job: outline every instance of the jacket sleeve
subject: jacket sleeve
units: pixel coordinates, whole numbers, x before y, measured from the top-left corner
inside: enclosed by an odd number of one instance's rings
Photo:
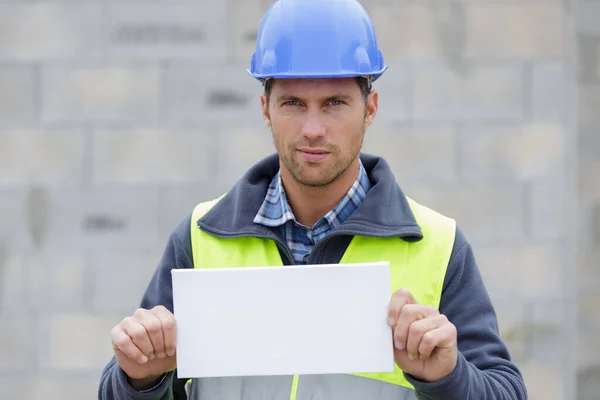
[[[162,305],[173,313],[171,270],[177,268],[193,268],[189,227],[191,214],[186,219],[179,224],[171,234],[159,264],[143,296],[140,307],[146,309],[150,309],[158,305]],[[176,370],[165,374],[157,385],[149,390],[141,392],[133,389],[128,383],[126,375],[113,357],[103,370],[100,380],[98,392],[98,400],[185,400],[187,397],[184,390],[185,380],[176,378]]]
[[[456,368],[449,376],[438,382],[429,383],[420,381],[407,374],[407,380],[413,385],[420,400],[527,400],[526,386],[520,371],[512,362],[507,348],[500,336],[495,311],[475,260],[472,249],[461,231],[457,229],[454,247],[447,271],[439,309],[457,328],[459,356]]]

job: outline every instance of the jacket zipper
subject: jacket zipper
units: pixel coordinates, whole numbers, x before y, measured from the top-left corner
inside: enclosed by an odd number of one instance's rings
[[[341,231],[341,232],[332,233],[316,244],[312,250],[310,255],[307,261],[308,264],[316,262],[321,261],[322,257],[318,257],[318,260],[316,256],[322,254],[322,250],[332,238],[343,236],[352,236],[357,235],[354,233]]]
[[[291,253],[291,251],[286,244],[282,243],[280,240],[271,238],[265,238],[268,239],[274,240],[277,246],[280,250],[283,250],[284,254],[287,258],[290,265],[296,265],[296,264]]]

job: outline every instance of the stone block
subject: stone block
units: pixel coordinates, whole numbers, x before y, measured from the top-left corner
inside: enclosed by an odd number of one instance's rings
[[[85,310],[89,304],[85,301],[91,284],[86,266],[86,254],[75,250],[55,252],[51,251],[41,251],[29,252],[23,255],[25,270],[25,276],[27,285],[26,302],[32,310],[41,311],[52,311],[56,310],[74,312]]]
[[[97,394],[99,383],[99,375],[98,371],[84,373],[78,373],[74,376],[69,374],[61,375],[56,375],[48,374],[45,376],[39,376],[31,377],[21,389],[21,395],[25,391],[28,400],[58,400],[69,399],[92,400],[97,399]]]
[[[565,25],[564,5],[557,3],[525,4],[521,3],[481,3],[468,5],[466,11],[467,34],[466,41],[466,56],[470,58],[517,59],[555,59],[564,55],[565,51],[564,35]]]
[[[24,255],[17,251],[10,251],[7,244],[3,243],[0,246],[0,316],[4,313],[10,313],[27,312],[27,303],[26,294],[27,290],[26,271]]]
[[[56,314],[46,314],[40,318],[39,325],[42,337],[39,341],[40,359],[40,366],[44,369],[62,373],[87,372],[98,371],[102,369],[114,354],[110,340],[110,330],[123,319],[119,316],[110,316],[87,313],[58,313]]]
[[[42,107],[42,120],[46,123],[80,123],[89,121],[96,122],[134,122],[139,123],[157,121],[159,110],[159,90],[160,71],[157,65],[144,64],[128,65],[103,64],[93,65],[81,65],[51,64],[43,68],[41,97]]]
[[[484,182],[501,180],[510,182],[515,181],[523,182],[555,180],[557,176],[563,176],[565,168],[565,149],[566,135],[562,125],[534,123],[527,125],[482,126],[466,126],[461,133],[462,152],[461,157],[462,174],[465,179]]]
[[[598,340],[600,333],[600,320],[598,318],[600,303],[600,295],[594,286],[594,288],[582,289],[578,290],[577,303],[578,351],[577,356],[578,366],[583,369],[593,367],[598,365],[598,360],[597,355],[600,350],[600,343]]]
[[[448,125],[430,126],[414,126],[406,127],[376,122],[366,134],[365,139],[364,151],[382,156],[390,165],[398,181],[402,185],[408,181],[437,181],[450,182],[456,178],[456,135],[453,127]]]
[[[462,72],[450,69],[440,64],[422,64],[416,66],[414,70],[414,83],[413,116],[417,119],[436,120],[443,119],[462,120],[469,121],[487,119],[513,121],[522,119],[524,113],[523,72],[519,66],[508,66],[478,65]]]
[[[551,293],[556,296],[567,296],[565,284],[568,272],[565,262],[569,255],[552,245],[480,245],[474,244],[473,249],[476,260],[491,297],[496,300],[503,302],[507,299],[516,298],[523,300],[530,300],[539,298]]]
[[[28,201],[27,191],[23,189],[14,189],[0,189],[0,249],[6,250],[27,247],[31,245],[31,239],[28,229],[28,224],[23,222],[29,219],[28,214],[27,199]]]
[[[493,296],[492,299],[493,305],[496,313],[498,326],[501,338],[508,348],[512,360],[519,365],[527,361],[528,356],[527,339],[520,328],[524,322],[523,304],[526,302],[518,296],[504,297]],[[489,286],[489,281],[483,282]]]
[[[600,4],[596,1],[582,1],[578,3],[576,9],[577,27],[577,31],[580,33],[600,35],[600,26],[598,23],[597,16],[600,15]]]
[[[24,186],[32,184],[42,184],[46,186],[77,186],[81,184],[83,178],[82,173],[84,162],[84,137],[81,131],[64,131],[52,130],[48,131],[28,130],[8,130],[0,132],[0,181],[0,185]]]
[[[598,185],[598,176],[600,176],[600,160],[590,160],[583,157],[584,150],[580,150],[579,152],[582,156],[579,160],[578,178],[579,192],[579,200],[582,207],[589,207],[600,201],[600,185]],[[583,137],[580,142],[584,140]]]
[[[273,2],[269,0],[230,0],[228,4],[229,17],[228,19],[229,33],[232,38],[232,52],[235,62],[240,63],[249,67],[252,55],[255,51],[256,39],[261,20],[264,14]]]
[[[125,316],[131,315],[139,306],[143,295],[159,263],[164,245],[135,251],[129,250],[120,250],[109,253],[103,252],[95,252],[90,254],[91,275],[93,279],[92,304],[94,310],[101,312],[111,312]]]
[[[530,199],[529,212],[531,236],[534,241],[553,241],[557,242],[568,238],[574,225],[570,215],[572,208],[571,209],[570,199],[567,195],[569,188],[563,181],[545,183],[539,182],[533,183],[530,187]]]
[[[48,372],[42,372],[33,370],[26,373],[16,374],[12,375],[6,374],[0,377],[0,389],[4,399],[11,400],[64,400],[68,399],[87,400],[93,400],[98,398],[97,395],[99,380],[99,371],[80,373],[64,374]]]
[[[586,368],[582,368],[577,371],[577,400],[596,400],[600,389],[600,367],[596,359],[596,365]]]
[[[574,367],[568,361],[575,359],[571,356],[576,350],[577,321],[574,311],[577,307],[574,296],[565,297],[548,289],[546,296],[537,298],[531,302],[530,314],[527,319],[528,328],[531,332],[531,339],[529,345],[533,361],[549,364],[561,364],[565,367]]]
[[[98,2],[81,3],[61,2],[4,2],[0,7],[0,61],[37,61],[73,58],[98,58],[102,53],[104,40],[103,5]]]
[[[215,163],[216,169],[214,179],[211,184],[211,189],[219,193],[223,193],[227,191],[246,173],[247,169],[265,157],[275,153],[275,149],[271,132],[265,127],[256,127],[240,125],[236,127],[226,127],[218,129],[216,132],[218,139],[218,146],[215,152],[219,155],[218,159]]]
[[[600,135],[598,134],[600,131],[600,119],[596,121],[580,124],[578,131],[578,157],[581,158],[582,162],[591,161],[600,161]]]
[[[48,190],[44,187],[35,185],[30,187],[27,192],[26,203],[26,219],[28,232],[32,244],[36,247],[42,246],[44,241],[45,236],[48,232],[50,217],[47,211],[47,206],[51,201],[48,194]]]
[[[24,125],[37,122],[38,113],[35,96],[37,76],[36,69],[32,67],[24,66],[10,66],[0,66],[0,123],[2,126],[19,124]],[[3,39],[4,38],[0,38],[0,43]]]
[[[406,121],[411,116],[411,103],[413,91],[411,69],[407,64],[398,62],[393,62],[385,61],[389,68],[382,77],[373,84],[373,89],[379,93],[379,107],[375,124],[384,123],[389,123]]]
[[[386,60],[407,59],[429,59],[438,58],[442,49],[439,42],[440,38],[440,22],[438,17],[437,8],[422,2],[371,1],[362,2],[367,10],[375,26],[379,44]]]
[[[525,216],[523,205],[523,188],[516,184],[500,183],[493,186],[486,184],[444,184],[415,186],[406,194],[418,202],[456,220],[459,227],[473,243],[515,244],[521,242],[524,236],[523,220]]]
[[[580,233],[581,240],[578,248],[579,254],[579,259],[577,273],[577,287],[578,293],[582,296],[587,293],[593,293],[597,291],[600,284],[600,273],[598,270],[598,265],[600,265],[600,251],[597,247],[592,238],[586,237],[587,232]],[[587,228],[586,224],[581,224],[580,229]],[[590,215],[586,213],[585,215]]]
[[[600,369],[598,369],[598,360],[597,355],[600,350],[600,345],[598,339],[600,334],[600,330],[578,325],[577,346],[578,350],[576,354],[578,370],[582,371],[594,372],[596,375],[596,380],[600,383]],[[585,376],[584,374],[581,384],[585,385],[587,380]],[[582,311],[578,311],[578,315],[580,315]],[[580,388],[583,385],[579,385]]]
[[[0,347],[0,373],[22,373],[32,366],[35,355],[37,341],[35,337],[37,333],[32,317],[28,313],[4,313],[0,314],[0,342],[3,344]]]
[[[559,63],[539,63],[533,65],[531,87],[532,93],[531,97],[532,101],[531,107],[532,119],[537,122],[565,123],[567,117],[571,116],[575,111],[569,100],[570,96],[568,82],[569,76],[567,70],[563,64]]]
[[[80,250],[95,249],[145,248],[158,245],[158,197],[157,190],[152,188],[111,188],[107,187],[79,190],[65,190],[48,192],[45,200],[39,204],[40,211],[49,216],[48,221],[40,221],[32,230],[43,232],[40,247],[60,251],[64,249],[76,249]]]
[[[600,109],[600,84],[584,84],[578,86],[578,118],[580,123],[584,124],[597,122],[600,118],[597,111]]]
[[[26,399],[28,400],[32,397],[27,397],[28,395],[24,393],[31,384],[32,377],[28,374],[22,374],[19,376],[4,374],[0,378],[0,390],[4,397],[8,399]]]
[[[175,130],[171,131],[151,129],[137,129],[135,130],[97,130],[93,132],[93,176],[92,181],[96,184],[177,184],[203,181],[211,175],[211,159],[214,137],[205,132],[199,131],[187,131]]]
[[[581,328],[582,332],[595,332],[600,333],[600,294],[598,291],[590,290],[579,290],[577,298],[577,303],[578,310],[577,314],[578,320],[578,326]],[[595,345],[600,348],[600,342]]]
[[[247,65],[238,64],[181,62],[171,63],[165,72],[166,117],[171,122],[212,124],[219,126],[236,124],[243,125],[248,124],[265,126],[261,113],[260,96],[263,90],[261,84],[246,72]]]
[[[590,236],[591,242],[596,250],[598,248],[596,246],[600,244],[600,203],[595,203],[597,204],[593,204],[589,211],[589,216],[591,217],[590,222]]]
[[[562,400],[571,398],[572,393],[567,393],[565,386],[567,378],[567,374],[561,363],[549,364],[535,361],[531,361],[524,365],[520,366],[521,371],[524,377],[528,393],[528,398],[535,400]]]
[[[578,22],[578,31],[576,39],[577,49],[577,71],[576,75],[579,83],[588,84],[598,83],[600,80],[600,31],[596,32],[586,32],[585,29],[581,29],[581,26]]]
[[[229,52],[227,13],[227,2],[221,1],[216,2],[207,0],[196,2],[160,2],[146,3],[142,6],[137,2],[132,1],[120,2],[111,2],[108,6],[108,54],[113,57],[164,59],[184,58],[205,59],[225,59]]]
[[[0,192],[0,247],[7,248],[13,250],[19,250],[39,245],[41,237],[45,234],[45,226],[48,219],[48,215],[43,213],[43,206],[47,199],[46,195],[47,190],[37,185],[32,185],[25,188],[14,188],[6,189]]]

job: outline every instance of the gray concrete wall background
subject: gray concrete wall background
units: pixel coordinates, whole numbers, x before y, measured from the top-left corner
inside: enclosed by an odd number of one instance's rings
[[[0,390],[10,399],[93,399],[100,371],[111,355],[109,329],[136,307],[170,232],[196,202],[222,194],[257,159],[273,151],[269,133],[261,122],[258,99],[260,86],[245,73],[260,18],[270,0],[83,1],[77,2],[41,0],[34,2],[0,1],[0,322]],[[406,192],[417,200],[456,218],[475,248],[480,267],[497,308],[502,334],[526,377],[532,399],[598,399],[600,332],[597,246],[600,241],[600,152],[595,111],[600,104],[599,85],[600,3],[594,1],[370,0],[363,2],[372,15],[390,69],[376,85],[381,94],[381,111],[365,142],[365,150],[386,156]]]
[[[593,350],[598,347],[599,339],[600,317],[599,313],[600,293],[598,286],[600,280],[600,142],[598,109],[600,109],[600,60],[598,56],[600,48],[600,25],[597,17],[600,11],[600,2],[579,2],[577,16],[578,72],[577,76],[578,92],[578,131],[579,141],[578,163],[579,167],[578,180],[580,210],[578,224],[578,236],[580,244],[578,250],[578,325],[579,362],[578,385],[582,388],[580,392],[582,397],[587,399],[597,397],[600,390],[598,352]]]

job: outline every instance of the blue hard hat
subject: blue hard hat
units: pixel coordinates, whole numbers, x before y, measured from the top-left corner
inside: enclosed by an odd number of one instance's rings
[[[257,36],[255,52],[252,56],[249,72],[252,76],[261,81],[270,78],[335,78],[364,76],[373,81],[380,77],[388,67],[384,63],[384,57],[378,46],[376,35],[371,19],[362,5],[357,0],[279,0],[271,6],[262,19]]]

